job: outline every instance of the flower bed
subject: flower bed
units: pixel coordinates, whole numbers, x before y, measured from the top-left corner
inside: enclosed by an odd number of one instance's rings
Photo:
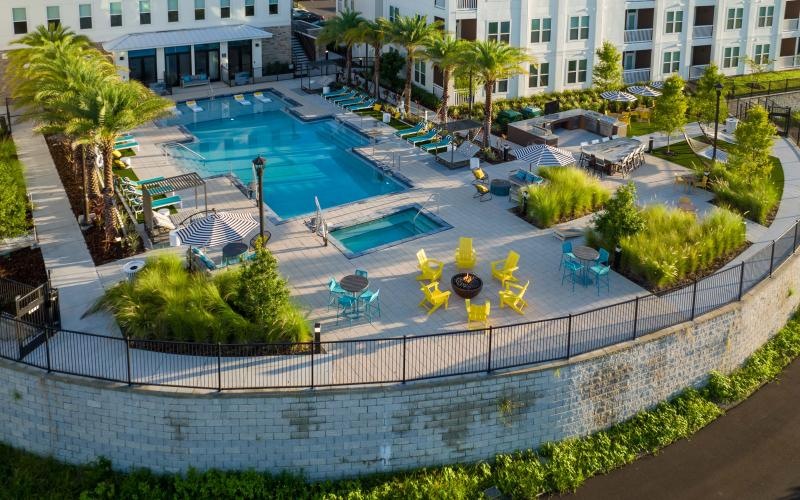
[[[524,216],[528,221],[540,228],[544,228],[581,217],[600,209],[610,197],[610,193],[599,181],[580,169],[573,167],[541,167],[537,173],[547,181],[541,185],[531,185],[527,187],[528,199]]]

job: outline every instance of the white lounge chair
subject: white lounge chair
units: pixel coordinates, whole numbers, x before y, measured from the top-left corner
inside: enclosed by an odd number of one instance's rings
[[[188,108],[192,111],[196,113],[204,111],[203,110],[203,108],[199,106],[195,100],[190,100],[185,103]]]
[[[266,97],[263,93],[263,92],[258,91],[260,92],[254,92],[253,94],[254,98],[264,103],[271,103],[272,101],[273,100],[268,97]]]
[[[234,96],[234,98],[239,104],[243,105],[248,106],[252,104],[249,100],[245,99],[244,95],[242,94],[238,94]]]

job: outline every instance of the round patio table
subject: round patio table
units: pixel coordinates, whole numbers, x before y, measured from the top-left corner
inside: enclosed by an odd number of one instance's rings
[[[572,252],[575,257],[581,261],[584,267],[582,273],[581,279],[584,286],[588,286],[592,281],[587,271],[592,262],[596,261],[599,257],[599,252],[593,248],[586,246],[577,246],[573,248]]]
[[[359,314],[358,294],[366,290],[369,284],[369,281],[367,277],[353,274],[343,277],[339,283],[342,289],[352,294],[355,300],[355,317],[357,318]]]
[[[505,179],[492,179],[490,183],[490,191],[493,195],[498,196],[508,196],[510,191],[511,182]]]
[[[235,260],[242,255],[248,251],[248,245],[238,242],[230,243],[224,246],[222,250],[223,258],[223,262],[227,263],[231,260]]]

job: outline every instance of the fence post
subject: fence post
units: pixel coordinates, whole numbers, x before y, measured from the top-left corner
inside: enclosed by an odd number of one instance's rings
[[[403,336],[402,349],[402,383],[405,384],[406,382],[406,348],[407,336],[405,335]]]
[[[126,358],[127,370],[127,382],[130,387],[132,384],[132,380],[131,357],[129,341],[127,337],[125,337]]]
[[[491,325],[489,326],[488,349],[487,370],[487,374],[491,372],[492,356],[492,348],[493,332],[493,328]]]
[[[698,280],[694,280],[693,287],[692,303],[691,314],[691,320],[695,320],[696,305],[697,281]]]
[[[567,350],[567,359],[569,359],[571,355],[571,344],[572,322],[572,314],[570,313],[568,317],[568,329]]]
[[[49,345],[50,330],[48,326],[44,328],[45,340],[46,361],[47,367],[47,372],[50,373],[51,371],[51,361]]]
[[[218,349],[217,350],[217,360],[218,382],[218,392],[221,392],[222,388],[221,371],[221,351],[222,351],[220,342],[218,342],[217,345]]]
[[[637,295],[635,299],[634,323],[633,328],[633,338],[636,339],[637,337],[638,322],[639,304],[639,296]]]
[[[311,372],[310,376],[311,376],[310,384],[310,388],[314,390],[314,383],[315,385],[314,376],[314,351],[312,347],[311,354]]]
[[[769,277],[772,277],[773,272],[774,268],[774,262],[775,244],[775,240],[772,241],[771,249],[770,264],[769,273]]]
[[[794,228],[794,234],[793,249],[793,253],[796,251],[798,242],[798,228],[800,225],[800,221],[796,221]]]
[[[744,264],[744,260],[740,265],[739,289],[738,294],[738,300],[741,301],[743,293],[744,268],[745,262]]]

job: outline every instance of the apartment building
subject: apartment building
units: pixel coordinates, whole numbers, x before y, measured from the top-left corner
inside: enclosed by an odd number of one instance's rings
[[[248,72],[255,77],[260,77],[264,65],[273,62],[291,62],[291,0],[79,0],[75,1],[53,0],[2,0],[0,7],[0,52],[10,49],[14,40],[42,25],[60,24],[88,37],[111,53],[124,78],[133,78],[149,84],[158,81],[177,86],[181,76],[205,74],[212,80],[226,80],[237,73]]]
[[[536,93],[591,87],[595,50],[607,39],[623,52],[623,74],[626,83],[658,81],[676,72],[686,79],[695,79],[712,61],[727,75],[743,74],[749,71],[745,56],[772,69],[800,68],[800,0],[536,0],[337,0],[337,9],[353,8],[369,18],[421,14],[430,20],[443,22],[446,30],[463,39],[493,39],[527,49],[536,59],[538,66],[531,65],[529,73],[498,83],[495,89],[496,97],[518,97]],[[418,63],[414,70],[414,83],[430,91],[441,93],[441,79],[430,63]],[[465,97],[457,95],[453,98],[458,101]]]

